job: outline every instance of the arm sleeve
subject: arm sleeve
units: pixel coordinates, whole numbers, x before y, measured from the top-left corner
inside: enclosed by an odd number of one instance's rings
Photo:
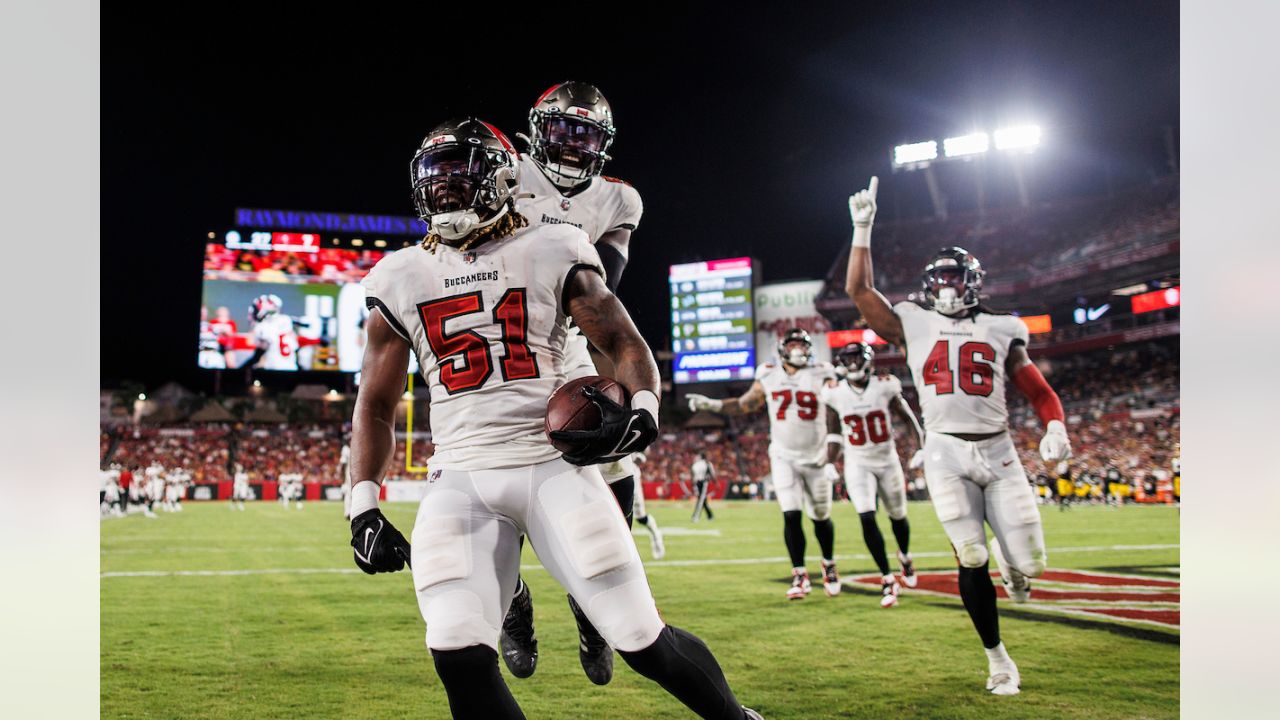
[[[1028,363],[1017,371],[1013,378],[1015,386],[1027,397],[1042,423],[1046,427],[1052,419],[1061,422],[1065,420],[1064,410],[1059,398],[1049,385],[1035,363]]]
[[[595,246],[605,272],[606,285],[610,291],[616,293],[624,269],[627,263],[627,258],[615,247],[608,243],[600,243]]]

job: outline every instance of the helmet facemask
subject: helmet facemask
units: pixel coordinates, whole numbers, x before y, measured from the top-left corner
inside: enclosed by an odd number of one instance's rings
[[[556,185],[566,187],[578,186],[601,174],[604,165],[610,158],[607,151],[616,133],[612,127],[584,118],[562,113],[545,112],[536,108],[530,111],[531,157],[549,174]]]
[[[972,270],[957,263],[950,266],[943,265],[946,258],[935,262],[924,274],[922,279],[927,300],[933,309],[947,316],[954,316],[978,305],[983,273],[979,270]]]
[[[471,233],[496,221],[507,211],[511,187],[515,186],[516,170],[509,154],[469,141],[443,143],[420,150],[412,162],[413,198],[419,215],[446,244],[457,246]]]
[[[839,352],[836,359],[838,366],[843,372],[844,377],[851,382],[860,383],[868,379],[873,370],[874,353],[868,346],[859,343],[848,345]]]

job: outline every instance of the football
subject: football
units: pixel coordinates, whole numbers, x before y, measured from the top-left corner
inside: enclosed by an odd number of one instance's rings
[[[626,389],[614,380],[603,376],[591,375],[570,381],[556,389],[549,398],[544,426],[550,440],[550,433],[556,430],[589,430],[599,427],[602,419],[598,408],[595,403],[584,395],[583,390],[588,386],[593,386],[602,391],[606,396],[624,406],[628,400]],[[571,453],[578,449],[573,443],[551,439],[553,446],[562,453]]]

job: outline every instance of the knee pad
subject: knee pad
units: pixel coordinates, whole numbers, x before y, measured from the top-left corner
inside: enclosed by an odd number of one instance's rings
[[[595,501],[568,512],[560,518],[561,528],[575,568],[581,577],[591,579],[626,566],[630,562],[633,548],[625,544],[631,540],[620,532],[616,524],[618,508],[609,506],[608,501]]]
[[[1043,548],[1035,547],[1031,551],[1031,560],[1022,567],[1017,568],[1025,575],[1031,578],[1037,578],[1041,576],[1047,568],[1047,553]]]
[[[426,644],[431,651],[454,650],[476,645],[483,645],[495,650],[498,646],[499,628],[489,624],[483,614],[483,603],[480,597],[473,592],[463,589],[455,589],[425,599],[423,614],[427,626],[426,635]]]
[[[968,568],[978,568],[988,565],[989,554],[985,545],[981,543],[965,543],[956,549],[956,555],[961,566]]]
[[[588,618],[610,646],[620,651],[637,651],[652,644],[664,627],[646,580],[643,577],[598,593],[586,601],[584,608]]]

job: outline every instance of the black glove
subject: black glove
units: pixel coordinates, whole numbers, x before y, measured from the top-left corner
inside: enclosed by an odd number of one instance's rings
[[[580,445],[581,449],[573,453],[566,453],[562,456],[566,461],[579,466],[615,462],[650,445],[657,437],[657,422],[647,410],[635,410],[620,405],[593,386],[587,386],[583,388],[583,395],[593,401],[599,410],[602,418],[601,427],[590,430],[557,430],[550,433],[551,439]]]
[[[385,517],[379,509],[375,508],[362,513],[351,520],[352,538],[351,544],[354,549],[355,564],[368,575],[383,572],[396,572],[402,570],[406,564],[410,564],[410,546],[403,536]]]

